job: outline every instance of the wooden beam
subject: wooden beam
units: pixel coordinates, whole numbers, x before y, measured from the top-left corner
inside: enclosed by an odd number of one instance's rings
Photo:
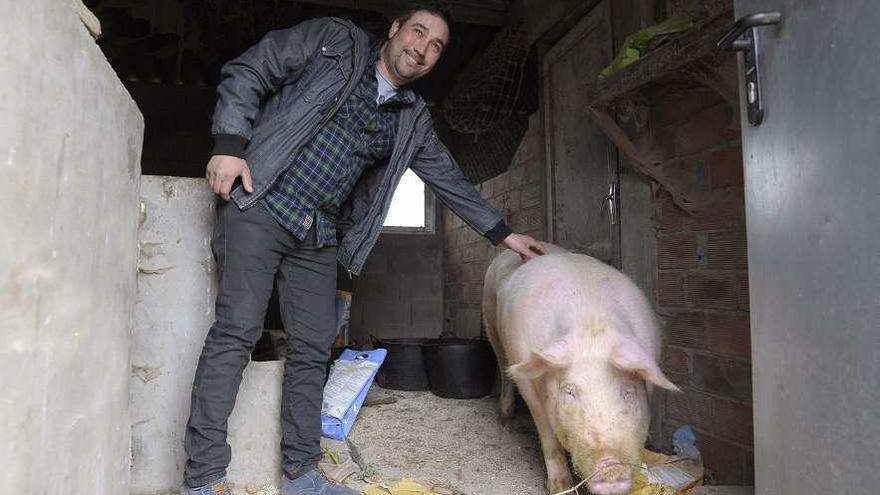
[[[733,111],[729,128],[738,129],[740,125],[740,105],[738,89],[739,78],[737,72],[737,61],[735,56],[729,56],[719,63],[708,63],[704,61],[698,61],[682,69],[683,73],[691,79],[710,88],[723,97]]]
[[[587,91],[590,106],[601,106],[666,76],[673,74],[697,60],[705,58],[714,58],[719,61],[732,56],[729,52],[721,52],[716,46],[717,40],[729,29],[733,19],[732,11],[726,9],[719,12],[712,12],[712,17],[703,20],[687,33],[671,41],[648,53],[638,60],[616,72],[604,80],[591,82]]]
[[[508,17],[507,6],[504,0],[461,0],[447,3],[454,22],[491,26],[502,26],[506,24]],[[299,0],[299,3],[311,4],[356,10],[364,10],[381,13],[389,17],[406,8],[412,2],[404,0]]]
[[[506,0],[448,0],[446,3],[454,8],[457,6],[466,6],[499,11],[507,11],[510,2]]]
[[[674,203],[692,216],[696,216],[707,209],[710,205],[711,198],[704,194],[694,193],[685,190],[671,178],[666,176],[660,166],[659,150],[648,150],[640,149],[607,111],[591,107],[589,110],[591,118],[622,153],[629,158],[637,172],[641,173],[657,182],[671,194]]]

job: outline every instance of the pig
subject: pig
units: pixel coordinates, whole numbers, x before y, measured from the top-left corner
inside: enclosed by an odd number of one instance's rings
[[[587,255],[572,253],[552,244],[544,244],[547,254],[523,263],[517,254],[509,250],[501,253],[494,259],[486,273],[483,296],[483,316],[486,332],[503,371],[500,398],[501,419],[508,422],[514,414],[514,383],[528,406],[538,430],[547,472],[547,489],[552,494],[569,488],[574,484],[565,453],[570,452],[573,466],[593,495],[620,495],[629,493],[647,435],[649,420],[648,399],[654,387],[679,391],[658,366],[661,341],[658,321],[647,299],[634,283],[617,270]]]

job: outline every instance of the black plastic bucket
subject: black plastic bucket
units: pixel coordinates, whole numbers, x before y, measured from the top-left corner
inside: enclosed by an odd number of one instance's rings
[[[470,399],[482,397],[491,393],[494,387],[497,368],[494,352],[486,339],[478,339],[447,338],[428,341],[422,348],[431,392],[441,397],[448,398]]]
[[[379,369],[375,382],[380,386],[387,389],[409,391],[421,391],[429,389],[429,384],[425,369],[423,357],[423,344],[432,340],[421,338],[403,338],[383,339],[373,338],[373,345],[378,348],[385,348],[388,352],[385,361]]]

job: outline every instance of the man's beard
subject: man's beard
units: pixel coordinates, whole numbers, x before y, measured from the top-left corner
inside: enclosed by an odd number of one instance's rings
[[[393,49],[387,44],[384,51],[385,60],[392,62],[386,65],[387,70],[394,70],[396,76],[401,79],[404,84],[410,83],[426,75],[427,71],[424,70],[424,62],[419,63],[419,58],[402,48],[395,54],[391,53]],[[415,64],[410,62],[415,61]]]
[[[408,54],[404,51],[402,51],[397,60],[397,71],[400,76],[408,82],[411,82],[417,79],[423,75],[421,68],[421,66],[412,64]]]

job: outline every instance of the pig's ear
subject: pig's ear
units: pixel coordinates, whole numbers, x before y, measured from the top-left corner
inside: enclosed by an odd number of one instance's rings
[[[566,367],[570,364],[570,345],[565,339],[561,339],[545,347],[539,351],[533,351],[527,360],[509,367],[507,371],[511,377],[533,379],[540,377],[545,373],[554,369],[560,369]]]
[[[611,362],[613,366],[623,371],[635,373],[642,377],[645,381],[665,389],[680,392],[680,389],[666,377],[660,369],[653,357],[649,355],[639,343],[630,338],[622,338],[615,346],[611,355]]]

